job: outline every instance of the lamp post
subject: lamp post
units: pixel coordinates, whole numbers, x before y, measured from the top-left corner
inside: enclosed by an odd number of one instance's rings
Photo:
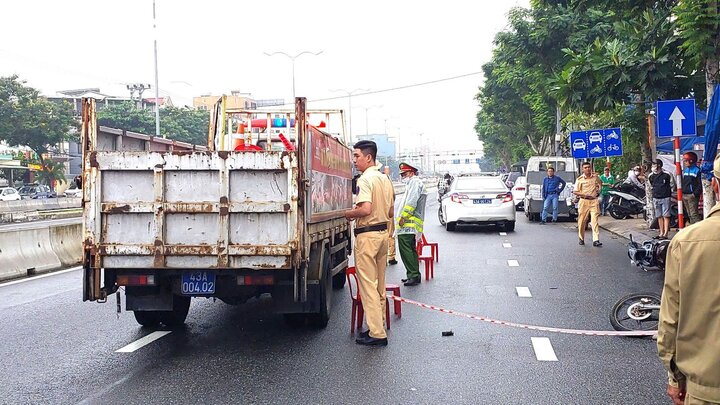
[[[384,106],[380,105],[373,105],[375,106],[364,107],[360,107],[363,108],[365,111],[366,131],[366,136],[369,135],[368,115],[368,111],[371,109],[376,108],[381,108]]]
[[[292,89],[293,98],[292,103],[295,104],[295,60],[299,57],[305,54],[308,54],[316,56],[321,54],[323,52],[322,50],[318,52],[303,51],[293,56],[281,51],[270,53],[264,52],[265,55],[270,56],[278,55],[282,55],[289,58],[292,62],[292,85],[293,91]]]
[[[352,95],[357,92],[363,91],[366,92],[370,89],[359,88],[353,89],[355,90],[350,91],[343,89],[332,89],[329,91],[336,92],[342,92],[347,94],[349,102],[348,114],[349,126],[349,131],[350,139],[351,143],[355,143],[352,136]]]

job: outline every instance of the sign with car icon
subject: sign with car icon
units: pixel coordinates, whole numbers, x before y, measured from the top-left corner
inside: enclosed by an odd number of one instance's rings
[[[622,134],[620,128],[607,128],[605,129],[595,129],[584,131],[577,131],[571,132],[570,137],[571,151],[574,158],[579,159],[622,156]]]

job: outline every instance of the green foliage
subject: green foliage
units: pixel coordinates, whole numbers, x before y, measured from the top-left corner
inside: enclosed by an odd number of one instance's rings
[[[209,122],[209,116],[207,112],[184,107],[169,107],[160,109],[160,122],[161,134],[168,138],[197,145],[205,145],[207,141],[207,134]],[[155,134],[155,116],[152,111],[139,109],[131,102],[107,106],[98,112],[98,125],[112,127],[145,134]]]
[[[72,106],[68,103],[58,103],[52,102],[41,96],[37,90],[28,86],[16,76],[0,77],[0,139],[5,141],[12,146],[24,145],[30,147],[36,154],[43,169],[39,176],[49,184],[54,180],[64,180],[64,175],[54,162],[45,161],[43,155],[47,154],[50,148],[64,141],[77,139],[78,124],[74,117]]]
[[[720,6],[717,1],[701,0],[682,0],[675,6],[674,11],[678,35],[683,41],[681,48],[694,66],[702,67],[706,59],[713,58],[717,61],[720,54]],[[719,78],[715,78],[716,83]]]

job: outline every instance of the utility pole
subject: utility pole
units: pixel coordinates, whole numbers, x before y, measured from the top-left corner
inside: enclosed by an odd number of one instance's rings
[[[144,91],[149,89],[152,87],[148,84],[134,83],[126,85],[126,87],[130,92],[130,96],[131,100],[137,102],[137,109],[143,109],[142,99],[142,95]],[[137,98],[135,98],[135,94],[137,91]]]
[[[160,137],[160,115],[159,108],[160,110],[159,89],[158,62],[157,53],[157,40],[156,17],[156,11],[155,0],[153,0],[153,21],[154,43],[154,52],[155,86],[155,116],[156,126],[155,136]]]

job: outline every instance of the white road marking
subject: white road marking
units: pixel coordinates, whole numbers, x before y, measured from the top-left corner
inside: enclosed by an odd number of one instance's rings
[[[171,333],[171,331],[156,331],[127,345],[120,349],[116,350],[116,353],[130,353],[135,351],[161,338],[166,335]]]
[[[21,279],[0,284],[0,287],[8,286],[25,282],[57,275],[74,271],[82,269],[82,266],[78,266],[72,268],[59,271],[52,272],[28,278]]]
[[[528,287],[516,287],[516,291],[519,297],[527,298],[531,298],[532,296]]]
[[[516,260],[508,260],[507,262],[509,267],[519,267],[519,262]]]
[[[531,337],[533,348],[535,352],[536,357],[538,361],[558,361],[551,343],[548,337]]]
[[[499,235],[502,236],[507,236],[507,233],[505,232],[499,232]]]
[[[503,242],[503,247],[506,248],[510,248],[513,246],[509,243],[505,242],[504,244]]]

